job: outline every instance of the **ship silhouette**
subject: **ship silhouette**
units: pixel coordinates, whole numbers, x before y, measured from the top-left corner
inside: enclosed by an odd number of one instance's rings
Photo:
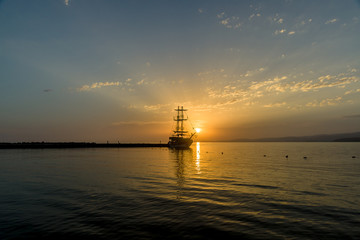
[[[188,111],[182,107],[184,106],[178,106],[178,108],[174,110],[177,111],[177,115],[172,119],[176,122],[176,126],[172,134],[169,138],[169,140],[168,144],[170,148],[182,149],[186,149],[190,147],[193,142],[193,137],[195,136],[196,132],[191,133],[187,130],[186,130],[184,126],[184,122],[188,120],[188,119],[187,115],[185,118],[184,112]]]

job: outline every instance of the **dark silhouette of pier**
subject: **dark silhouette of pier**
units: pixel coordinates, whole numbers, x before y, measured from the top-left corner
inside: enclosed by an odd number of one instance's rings
[[[166,142],[166,144],[162,143],[106,143],[84,142],[19,142],[17,143],[0,143],[0,149],[49,149],[78,148],[146,148],[153,147],[151,148],[158,147],[170,147]]]

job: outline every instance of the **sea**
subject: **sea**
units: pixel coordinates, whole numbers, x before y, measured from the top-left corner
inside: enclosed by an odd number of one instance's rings
[[[242,143],[196,142],[187,150],[177,150],[165,148],[112,148],[64,149],[0,149],[0,239],[207,239],[360,239],[360,143]]]

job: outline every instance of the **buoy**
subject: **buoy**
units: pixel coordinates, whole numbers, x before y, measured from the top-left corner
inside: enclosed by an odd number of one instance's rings
[[[288,158],[288,155],[284,156],[287,158]]]
[[[302,158],[307,159],[307,157],[305,156]]]

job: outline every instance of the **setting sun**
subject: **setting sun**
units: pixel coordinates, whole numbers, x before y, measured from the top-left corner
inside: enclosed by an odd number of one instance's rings
[[[196,133],[200,133],[201,132],[201,128],[195,128]]]

